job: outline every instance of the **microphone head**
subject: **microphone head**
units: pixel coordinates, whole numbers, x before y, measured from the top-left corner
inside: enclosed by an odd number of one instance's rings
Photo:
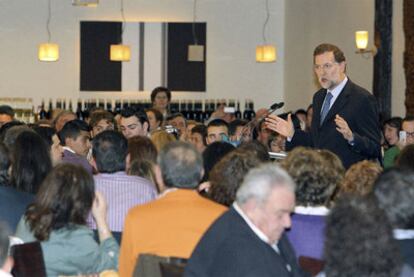
[[[270,108],[270,110],[276,110],[282,108],[284,106],[284,102],[279,102],[281,103],[274,103]]]

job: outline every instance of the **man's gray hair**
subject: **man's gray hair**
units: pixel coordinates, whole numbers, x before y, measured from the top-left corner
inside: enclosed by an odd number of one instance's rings
[[[285,170],[273,163],[267,163],[260,166],[249,171],[239,189],[236,195],[236,200],[237,204],[242,205],[251,199],[255,200],[259,203],[264,203],[271,192],[273,188],[280,187],[285,187],[295,193],[295,184],[292,178],[288,174]]]
[[[6,224],[5,222],[0,221],[0,269],[2,268],[8,256],[8,252],[10,243],[9,234],[10,236],[10,230]]]
[[[191,144],[179,141],[175,141],[166,145],[160,152],[157,160],[160,167],[164,183],[167,187],[188,188],[193,189],[197,187],[202,177],[203,167],[203,161],[201,156],[195,148]]]

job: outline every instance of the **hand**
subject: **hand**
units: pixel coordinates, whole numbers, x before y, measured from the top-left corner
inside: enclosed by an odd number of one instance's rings
[[[97,224],[97,225],[102,222],[106,222],[107,214],[107,204],[105,199],[103,195],[98,191],[95,192],[95,198],[92,207],[92,214]]]
[[[294,126],[291,118],[291,114],[288,115],[288,117],[287,121],[275,115],[270,114],[272,115],[268,115],[265,119],[266,123],[265,124],[266,128],[267,128],[278,133],[283,136],[290,138],[292,138],[294,134]]]
[[[347,141],[350,142],[354,140],[354,137],[352,132],[348,125],[348,124],[345,120],[345,119],[338,115],[336,115],[335,119],[336,127],[337,131],[340,132]]]

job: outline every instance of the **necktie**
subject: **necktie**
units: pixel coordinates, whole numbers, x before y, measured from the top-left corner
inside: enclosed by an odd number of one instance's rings
[[[320,124],[321,126],[329,110],[330,106],[331,100],[333,96],[329,91],[326,95],[321,111]]]

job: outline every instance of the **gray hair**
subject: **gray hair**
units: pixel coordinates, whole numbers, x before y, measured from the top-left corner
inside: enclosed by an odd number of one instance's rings
[[[275,164],[267,163],[260,166],[249,171],[239,189],[236,195],[236,200],[237,204],[242,205],[251,199],[255,200],[259,203],[264,203],[270,194],[272,190],[277,187],[284,187],[290,190],[294,193],[295,191],[295,183],[285,170],[281,168]]]
[[[10,243],[9,234],[10,236],[10,230],[6,224],[5,222],[0,222],[0,268],[2,268],[8,256],[8,252]]]
[[[160,167],[164,183],[167,187],[188,188],[195,189],[197,186],[202,177],[203,167],[203,161],[201,156],[195,148],[191,144],[179,141],[175,141],[164,146],[159,155],[157,160]]]

